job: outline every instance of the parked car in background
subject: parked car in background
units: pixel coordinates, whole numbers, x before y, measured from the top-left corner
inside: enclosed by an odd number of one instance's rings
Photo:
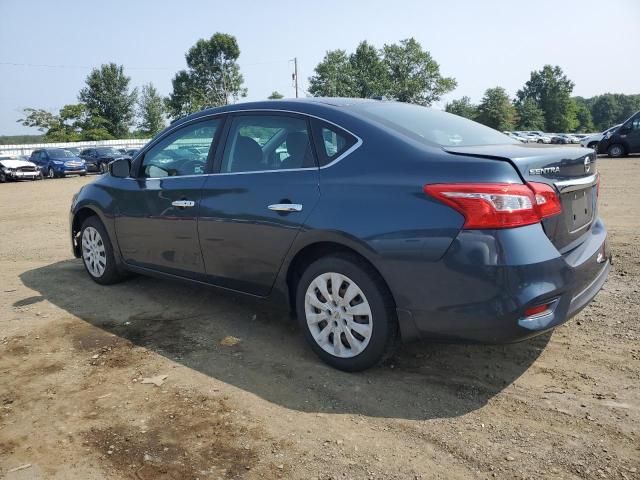
[[[93,147],[85,149],[81,152],[80,157],[86,162],[88,171],[93,172],[105,173],[107,170],[107,164],[116,159],[123,158],[131,158],[131,157],[112,147]]]
[[[518,135],[513,132],[508,131],[504,131],[503,133],[511,138],[523,143],[527,143],[527,139]]]
[[[36,180],[42,178],[42,174],[37,165],[30,161],[9,155],[0,155],[0,183],[13,180]]]
[[[576,144],[580,143],[578,138],[577,138],[570,134],[552,134],[551,141],[551,143],[556,144]]]
[[[596,149],[599,142],[606,135],[611,132],[615,131],[622,124],[618,124],[600,133],[590,135],[585,137],[580,140],[580,144],[584,147]]]
[[[46,148],[33,151],[30,158],[31,162],[36,164],[45,177],[50,178],[57,178],[64,177],[68,175],[79,175],[83,176],[87,174],[87,168],[84,161],[66,149],[58,148]]]
[[[79,156],[80,156],[81,149],[76,147],[66,147],[65,150],[67,150],[74,154],[74,155]]]
[[[535,143],[538,141],[534,137],[529,135],[524,132],[520,132],[516,131],[517,132],[512,132],[512,136],[514,136],[519,140],[524,143]]]
[[[551,137],[547,134],[541,131],[529,131],[527,135],[531,135],[535,136],[536,140],[537,143],[541,143],[550,144],[551,142]]]
[[[618,128],[605,134],[597,146],[597,152],[601,154],[605,153],[612,157],[619,157],[633,153],[640,153],[640,111],[633,115]]]
[[[607,233],[597,211],[599,175],[592,149],[526,146],[490,128],[446,112],[406,103],[357,99],[317,98],[294,101],[278,100],[230,105],[193,114],[174,122],[141,150],[133,161],[121,158],[109,164],[109,173],[82,187],[71,203],[69,236],[75,256],[82,259],[88,276],[101,285],[124,280],[128,271],[193,281],[272,300],[294,310],[303,333],[316,355],[336,368],[353,371],[371,367],[391,354],[399,338],[500,342],[519,341],[547,332],[574,316],[592,300],[606,280],[610,267]],[[207,156],[191,146],[207,149]],[[135,285],[126,294],[135,295]]]

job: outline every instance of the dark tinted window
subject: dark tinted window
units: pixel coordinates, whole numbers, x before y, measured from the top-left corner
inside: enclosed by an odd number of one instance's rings
[[[443,146],[460,146],[506,144],[513,144],[514,140],[498,131],[462,117],[430,108],[397,102],[365,102],[352,106],[353,110],[378,123],[425,143]]]
[[[220,119],[210,119],[183,127],[165,137],[144,154],[142,165],[142,176],[149,178],[159,178],[173,176],[196,175],[205,174],[209,150],[220,123]]]
[[[47,151],[48,155],[52,158],[74,158],[75,156],[73,153],[65,149],[51,149]]]
[[[108,155],[117,155],[115,156],[122,155],[120,151],[112,147],[102,147],[96,149],[99,155],[107,156]]]

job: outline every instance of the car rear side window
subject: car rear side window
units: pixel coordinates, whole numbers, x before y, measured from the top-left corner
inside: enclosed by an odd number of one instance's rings
[[[230,127],[219,173],[229,173],[284,170],[307,168],[314,168],[316,164],[311,145],[307,122],[304,118],[285,115],[238,115],[233,120]]]
[[[335,160],[357,143],[357,139],[352,135],[338,127],[319,120],[314,120],[314,137],[316,144],[320,166],[325,166]]]
[[[177,176],[205,174],[210,148],[220,123],[220,119],[210,119],[204,121],[188,125],[166,136],[148,151],[144,155],[141,168],[141,176],[147,178],[159,178]]]

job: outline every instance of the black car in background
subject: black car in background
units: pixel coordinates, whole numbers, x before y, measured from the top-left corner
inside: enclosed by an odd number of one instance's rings
[[[607,154],[611,157],[619,157],[633,153],[640,153],[640,111],[633,115],[618,128],[612,131],[607,132],[598,144],[597,148],[598,154]]]
[[[107,165],[115,159],[126,158],[130,159],[131,157],[112,147],[94,147],[83,150],[80,154],[80,158],[86,161],[87,171],[94,172],[105,173],[107,170]]]

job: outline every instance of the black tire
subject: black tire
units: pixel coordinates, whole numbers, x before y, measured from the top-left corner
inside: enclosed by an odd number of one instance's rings
[[[539,139],[538,138],[537,143],[543,143],[545,142],[541,139]]]
[[[49,167],[47,171],[47,177],[48,179],[52,179],[57,178],[57,176],[55,172],[52,167]]]
[[[607,152],[608,156],[613,158],[617,158],[621,157],[625,155],[625,150],[623,145],[617,144],[612,144],[607,148]]]
[[[597,149],[598,143],[599,142],[590,142],[587,146],[587,148],[596,149]]]
[[[81,228],[79,238],[81,253],[81,257],[86,270],[89,277],[97,283],[103,285],[109,285],[121,282],[128,276],[119,270],[116,264],[112,245],[109,237],[102,223],[99,218],[95,216],[91,216],[84,221]],[[85,232],[88,228],[94,228],[98,233],[102,244],[104,248],[104,255],[105,265],[104,272],[99,275],[95,275],[91,270],[85,257],[85,250],[83,244],[83,240]]]
[[[366,262],[356,255],[339,253],[334,255],[322,257],[308,266],[300,278],[296,286],[296,315],[305,337],[314,352],[326,363],[335,368],[345,371],[353,372],[368,369],[378,364],[387,358],[394,352],[398,338],[398,324],[392,297],[385,283],[378,273]],[[306,319],[305,306],[305,298],[307,290],[311,284],[318,276],[330,272],[334,272],[343,275],[354,282],[367,299],[371,312],[371,335],[368,343],[360,353],[349,358],[343,358],[332,354],[324,350],[315,340]]]
[[[99,167],[99,173],[102,174],[106,173],[107,169],[107,167],[105,163],[104,162],[100,162]]]
[[[0,172],[0,183],[5,183],[7,180],[6,174],[4,172]]]

